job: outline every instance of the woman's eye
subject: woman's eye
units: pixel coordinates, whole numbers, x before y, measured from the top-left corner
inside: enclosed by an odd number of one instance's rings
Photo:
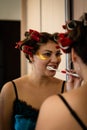
[[[63,55],[62,54],[59,50],[57,53],[56,51],[56,55],[54,52],[54,54],[51,52],[46,52],[41,54],[41,53],[36,54],[38,55],[40,59],[45,60],[49,59],[52,55],[54,55],[59,58],[59,56]]]
[[[50,58],[51,57],[51,53],[47,52],[45,53],[41,53],[43,54],[37,53],[37,54],[40,59],[45,60]]]
[[[50,57],[51,55],[51,53],[46,53],[42,54],[43,56]]]
[[[62,53],[61,52],[57,52],[56,55],[57,57],[62,55]]]

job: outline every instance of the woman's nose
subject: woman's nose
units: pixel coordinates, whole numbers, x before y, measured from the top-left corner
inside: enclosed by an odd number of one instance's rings
[[[51,60],[53,62],[57,62],[61,61],[61,57],[60,56],[52,55]]]

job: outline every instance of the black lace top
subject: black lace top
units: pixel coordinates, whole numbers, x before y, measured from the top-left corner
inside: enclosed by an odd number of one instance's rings
[[[34,109],[36,108],[32,108],[32,106],[26,104],[26,102],[24,102],[18,99],[18,96],[16,86],[14,82],[12,80],[13,85],[15,90],[16,98],[14,102],[13,109],[13,127],[12,125],[13,128],[11,129],[16,130],[34,130],[38,115],[39,111],[39,110]]]
[[[35,128],[36,123],[39,111],[40,110],[37,110],[31,106],[26,104],[26,102],[24,102],[18,99],[18,96],[16,86],[14,82],[12,81],[16,96],[16,98],[13,105],[13,117],[12,115],[13,119],[12,118],[13,121],[12,130],[34,130]],[[63,93],[64,89],[64,83],[63,81],[62,90],[61,88],[61,93]]]

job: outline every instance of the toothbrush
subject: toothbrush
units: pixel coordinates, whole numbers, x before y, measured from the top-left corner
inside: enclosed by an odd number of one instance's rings
[[[50,66],[47,66],[47,69],[50,70],[54,70],[62,73],[76,77],[79,77],[79,75],[75,73],[73,73],[63,70],[62,71],[55,69]]]

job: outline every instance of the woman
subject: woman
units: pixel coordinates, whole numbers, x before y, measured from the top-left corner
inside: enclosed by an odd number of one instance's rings
[[[40,107],[43,101],[48,97],[54,94],[57,94],[63,92],[64,90],[62,89],[63,87],[64,82],[63,81],[59,79],[54,77],[56,73],[56,71],[54,70],[50,70],[46,67],[51,67],[55,69],[57,69],[61,61],[61,53],[60,48],[57,47],[57,43],[55,40],[58,34],[59,33],[51,34],[44,32],[40,33],[34,30],[29,30],[29,31],[25,33],[25,38],[24,40],[17,43],[16,48],[20,49],[25,55],[29,62],[29,68],[30,66],[29,74],[18,78],[13,80],[14,81],[10,81],[3,86],[1,91],[0,100],[0,130],[34,130],[38,114]]]
[[[60,48],[66,53],[70,52],[71,50],[72,61],[76,72],[80,77],[81,78],[77,78],[73,76],[70,76],[70,81],[69,79],[68,85],[70,85],[72,87],[77,84],[78,80],[83,81],[81,84],[81,87],[74,89],[69,92],[62,94],[55,95],[48,98],[43,104],[41,108],[40,114],[37,123],[36,130],[83,130],[81,129],[87,130],[87,98],[86,100],[87,92],[87,24],[84,24],[85,19],[81,20],[83,21],[78,21],[74,20],[67,22],[65,26],[62,26],[68,31],[65,33],[59,34],[59,38],[58,40]]]

